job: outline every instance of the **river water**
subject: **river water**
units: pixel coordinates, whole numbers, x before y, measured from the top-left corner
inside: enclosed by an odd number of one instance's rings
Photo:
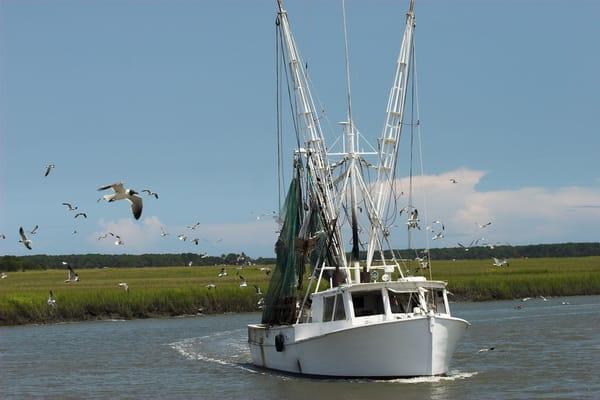
[[[541,299],[453,304],[453,314],[470,321],[472,325],[455,353],[450,374],[446,377],[399,379],[388,381],[364,380],[311,379],[253,369],[246,341],[246,325],[260,320],[260,314],[241,314],[127,321],[105,321],[10,327],[0,328],[0,399],[112,399],[116,398],[159,399],[407,399],[600,399],[600,296]],[[494,347],[493,351],[477,352],[484,347]]]

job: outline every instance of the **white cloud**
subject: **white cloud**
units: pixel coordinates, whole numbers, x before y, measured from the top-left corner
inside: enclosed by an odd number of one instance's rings
[[[487,174],[483,171],[462,168],[440,174],[413,178],[414,204],[419,210],[423,222],[426,202],[429,220],[440,219],[446,223],[446,241],[434,245],[455,247],[457,237],[470,236],[474,239],[484,236],[494,241],[507,242],[514,244],[577,241],[598,241],[597,226],[600,215],[600,209],[592,206],[600,204],[600,188],[593,187],[570,186],[551,189],[540,187],[526,187],[514,189],[481,191],[476,187]],[[407,192],[409,178],[403,178],[396,182],[398,189]],[[477,227],[476,222],[483,223],[492,221],[491,227],[483,229]],[[405,194],[400,200],[401,207],[405,205],[407,199]],[[455,184],[450,182],[451,177],[459,182]]]
[[[100,231],[94,232],[89,241],[103,250],[114,250],[111,252],[124,253],[130,253],[148,251],[152,251],[153,248],[160,239],[160,227],[164,226],[157,216],[144,217],[140,222],[135,221],[129,218],[125,218],[114,221],[107,221],[102,219],[99,221]],[[110,236],[105,239],[97,240],[98,235],[110,232],[120,236],[125,245],[123,246],[114,246],[115,239]]]

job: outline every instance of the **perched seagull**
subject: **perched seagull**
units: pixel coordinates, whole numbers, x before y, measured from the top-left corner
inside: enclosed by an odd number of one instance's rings
[[[74,211],[78,209],[78,207],[73,205],[69,203],[63,202],[62,205],[67,206],[69,210],[67,211]]]
[[[178,237],[178,239],[182,241],[186,241],[187,239],[187,235],[183,234],[179,234]]]
[[[240,275],[239,276],[240,282],[239,286],[242,287],[240,288],[247,287],[247,283],[244,277]]]
[[[497,259],[499,258],[492,257],[493,261],[493,265],[497,267],[501,267],[505,265],[508,266],[509,266],[508,260],[506,258],[502,259]]]
[[[187,228],[191,230],[195,230],[200,224],[200,222],[196,222],[195,224],[188,226],[186,226]]]
[[[169,235],[169,233],[165,231],[163,227],[161,225],[161,237],[165,237]]]
[[[488,348],[483,348],[478,351],[478,353],[489,352],[487,351],[492,351],[496,348],[494,347],[490,347]]]
[[[116,183],[101,187],[97,190],[101,191],[113,188],[114,193],[107,195],[102,196],[107,202],[111,202],[119,200],[125,199],[130,202],[133,214],[135,219],[139,219],[142,213],[143,203],[142,198],[136,194],[139,194],[132,189],[125,189],[122,183]]]
[[[416,228],[420,230],[418,215],[418,211],[415,207],[410,213],[410,215],[406,224],[407,224],[409,229],[413,229]]]
[[[545,302],[549,301],[548,300],[545,296],[541,295],[539,297]]]
[[[49,291],[49,296],[47,302],[48,305],[52,307],[56,307],[56,301],[53,294],[52,290]]]
[[[451,177],[450,182],[454,184],[458,183],[458,181],[456,179],[452,178]]]
[[[525,302],[531,299],[531,297],[526,297],[524,298],[520,301]]]
[[[80,279],[77,273],[73,270],[71,266],[67,263],[63,261],[63,265],[67,265],[66,266],[68,270],[68,278],[63,282],[67,283],[78,282]]]
[[[195,238],[190,241],[192,242],[196,245],[198,245],[198,244],[200,240],[199,238]]]
[[[212,289],[216,288],[216,285],[215,285],[211,283],[212,284],[208,284],[207,283],[206,288],[208,288],[209,290]]]
[[[31,231],[28,232],[32,235],[38,234],[37,233],[37,231],[39,227],[37,224]]]
[[[80,212],[76,214],[75,213],[74,218],[79,218],[77,217],[82,216],[87,219],[87,214],[83,212]]]
[[[55,168],[55,165],[53,164],[48,164],[46,167],[44,176],[47,177],[50,173],[53,168]]]
[[[3,271],[0,275],[0,279],[4,279],[8,277],[9,276],[5,273]]]
[[[560,304],[565,305],[570,305],[570,302],[566,301],[562,301],[562,303]]]
[[[157,200],[159,197],[157,193],[152,191],[148,189],[144,189],[140,192],[145,193],[149,196],[154,196]]]
[[[256,295],[261,295],[262,293],[261,288],[257,285],[253,285],[255,289],[256,293]]]
[[[32,241],[26,237],[23,227],[20,227],[19,232],[19,234],[21,238],[19,241],[21,243],[30,250],[32,249],[31,245]]]
[[[225,268],[223,267],[218,275],[219,278],[223,277],[228,275],[228,274]]]
[[[487,227],[491,225],[492,223],[491,221],[483,224],[476,223],[480,229],[486,228]]]
[[[121,282],[117,284],[119,285],[118,286],[123,288],[127,293],[129,292],[129,288],[127,283],[125,282]]]

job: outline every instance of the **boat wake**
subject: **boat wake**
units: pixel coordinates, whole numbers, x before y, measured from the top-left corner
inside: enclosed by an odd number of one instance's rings
[[[423,383],[433,383],[444,382],[467,379],[472,377],[478,374],[478,372],[464,372],[453,370],[448,373],[448,375],[442,376],[421,377],[407,378],[401,378],[389,380],[381,381],[378,380],[378,382],[398,383],[406,384]]]
[[[234,367],[254,372],[257,372],[244,366],[250,362],[250,354],[246,343],[240,339],[245,329],[237,329],[235,330],[223,331],[200,337],[188,338],[167,344],[188,360],[197,360],[220,365]]]

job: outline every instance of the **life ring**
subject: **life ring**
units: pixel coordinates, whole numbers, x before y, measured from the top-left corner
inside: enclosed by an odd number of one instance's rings
[[[275,338],[275,343],[276,351],[278,352],[282,352],[284,349],[284,335],[280,333]]]

